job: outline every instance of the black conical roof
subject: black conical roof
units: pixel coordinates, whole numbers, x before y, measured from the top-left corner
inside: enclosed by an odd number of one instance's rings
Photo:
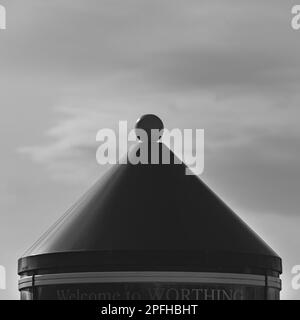
[[[281,272],[281,260],[271,248],[246,225],[242,220],[195,175],[186,175],[186,166],[182,164],[143,164],[133,165],[129,163],[116,165],[77,202],[19,261],[19,273],[40,269],[51,269],[56,268],[101,270],[150,269],[215,271],[220,270],[263,273],[270,272]]]

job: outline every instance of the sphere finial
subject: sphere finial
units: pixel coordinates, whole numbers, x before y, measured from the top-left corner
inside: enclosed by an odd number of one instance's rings
[[[157,116],[153,114],[146,114],[141,117],[137,120],[135,128],[138,139],[143,142],[143,139],[144,141],[142,134],[138,131],[141,129],[145,131],[149,142],[156,142],[161,138],[163,133],[164,125],[161,119]],[[152,130],[152,135],[151,133]]]

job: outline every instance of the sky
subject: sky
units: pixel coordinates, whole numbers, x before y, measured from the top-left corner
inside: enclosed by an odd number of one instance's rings
[[[108,169],[96,163],[96,132],[102,128],[117,128],[119,120],[127,120],[131,127],[142,114],[154,113],[162,118],[166,128],[197,128],[205,130],[205,168],[201,178],[282,257],[284,269],[282,299],[300,299],[300,292],[291,288],[292,266],[300,264],[300,219],[299,210],[300,170],[300,128],[299,123],[300,109],[300,32],[291,28],[291,9],[296,0],[240,0],[203,0],[0,0],[7,10],[7,30],[0,30],[0,138],[1,153],[0,178],[0,264],[7,269],[7,290],[0,290],[0,299],[18,299],[17,282],[17,260],[36,239],[77,200],[80,195]]]

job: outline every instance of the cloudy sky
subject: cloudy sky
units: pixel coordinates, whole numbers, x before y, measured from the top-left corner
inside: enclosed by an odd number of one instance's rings
[[[116,128],[119,120],[128,120],[132,125],[139,116],[145,113],[157,113],[168,128],[205,128],[205,170],[201,178],[268,242],[283,259],[284,267],[282,297],[300,299],[300,292],[291,288],[291,267],[300,263],[300,226],[299,203],[300,177],[300,128],[299,123],[300,109],[300,32],[291,28],[291,9],[296,0],[240,0],[205,0],[0,0],[7,10],[7,30],[0,32],[0,143],[1,147],[0,186],[0,264],[6,267],[8,275],[6,291],[0,291],[0,298],[18,298],[16,273],[17,258],[107,169],[96,164],[96,132],[103,127]]]

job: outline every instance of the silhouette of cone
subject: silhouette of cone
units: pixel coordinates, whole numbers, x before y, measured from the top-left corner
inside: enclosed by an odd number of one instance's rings
[[[174,163],[175,155],[171,152],[172,164],[120,164],[113,167],[19,260],[19,275],[39,273],[45,269],[48,273],[102,271],[173,271],[222,272],[265,275],[278,277],[281,272],[281,258],[256,234],[221,200],[195,175],[186,175],[186,165]],[[160,150],[166,150],[166,146],[160,143]],[[138,145],[131,152],[137,152]]]

